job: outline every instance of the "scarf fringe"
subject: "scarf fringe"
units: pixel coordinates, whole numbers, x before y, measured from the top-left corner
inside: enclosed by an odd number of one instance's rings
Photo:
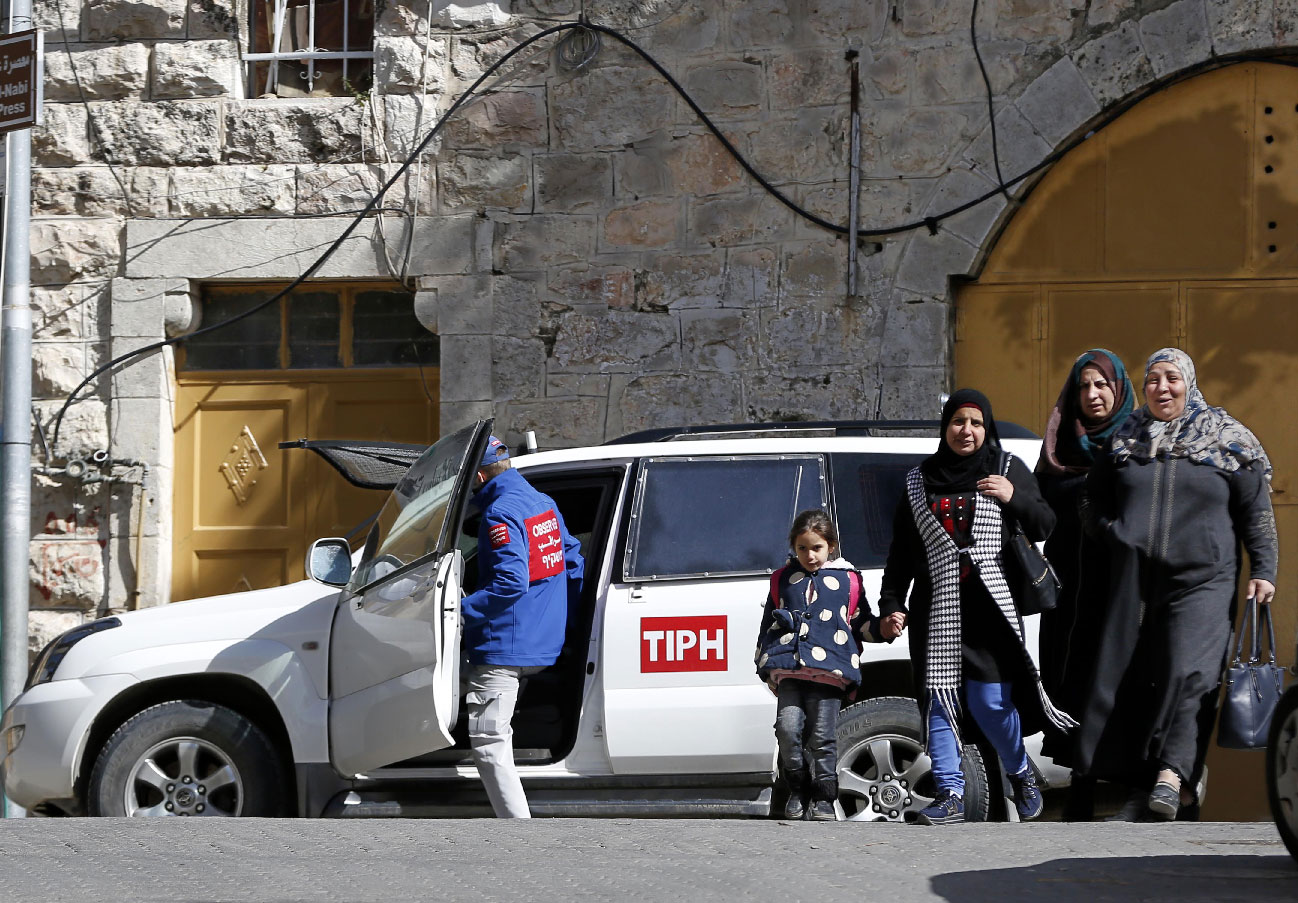
[[[1050,699],[1039,677],[1035,681],[1043,710],[1045,715],[1055,727],[1063,731],[1069,731],[1079,726],[1078,722],[1066,712],[1057,708]]]

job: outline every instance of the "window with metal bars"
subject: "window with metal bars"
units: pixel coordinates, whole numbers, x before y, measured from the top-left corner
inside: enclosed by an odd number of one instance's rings
[[[372,82],[375,0],[250,0],[250,51],[244,54],[249,82],[249,96],[305,97],[310,96],[343,96],[368,92]]]
[[[424,329],[414,314],[412,293],[399,288],[360,284],[317,283],[305,285],[261,311],[231,325],[182,343],[177,362],[180,371],[236,371],[348,369],[396,367],[435,367],[439,365],[438,337]],[[280,289],[272,285],[206,285],[201,298],[203,326],[229,319],[259,304]]]

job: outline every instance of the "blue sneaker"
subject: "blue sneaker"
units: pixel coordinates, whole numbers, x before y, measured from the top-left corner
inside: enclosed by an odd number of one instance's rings
[[[965,817],[963,799],[952,790],[944,788],[939,790],[936,798],[930,805],[915,814],[915,823],[929,825],[938,825],[964,823]]]
[[[1042,813],[1044,807],[1044,803],[1033,773],[1030,766],[1026,771],[1018,775],[1010,775],[1009,779],[1013,792],[1013,801],[1019,817],[1022,822],[1034,819]]]

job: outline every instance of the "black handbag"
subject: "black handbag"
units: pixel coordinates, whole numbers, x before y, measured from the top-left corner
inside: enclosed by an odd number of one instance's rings
[[[1013,519],[1008,543],[1001,558],[1006,580],[1020,616],[1037,614],[1054,609],[1057,605],[1061,584],[1051,564],[1037,546],[1026,535],[1018,522]],[[1008,474],[1011,456],[1002,450],[1001,469],[1002,476]]]
[[[1233,661],[1226,671],[1226,686],[1220,717],[1217,740],[1219,746],[1234,749],[1265,749],[1272,716],[1283,692],[1284,668],[1276,664],[1274,628],[1269,605],[1260,606],[1255,598],[1250,598],[1240,630]],[[1269,644],[1268,661],[1261,661],[1261,620],[1266,622]],[[1250,655],[1248,661],[1242,661],[1246,633],[1249,637]]]

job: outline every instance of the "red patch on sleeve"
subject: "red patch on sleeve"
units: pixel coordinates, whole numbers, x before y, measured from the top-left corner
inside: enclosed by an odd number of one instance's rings
[[[551,509],[544,513],[525,520],[525,528],[527,535],[529,550],[529,581],[533,582],[556,575],[562,572],[564,565],[563,541],[556,513]]]
[[[510,541],[508,526],[505,522],[499,524],[491,525],[489,529],[489,536],[493,549],[499,549],[507,545]]]

